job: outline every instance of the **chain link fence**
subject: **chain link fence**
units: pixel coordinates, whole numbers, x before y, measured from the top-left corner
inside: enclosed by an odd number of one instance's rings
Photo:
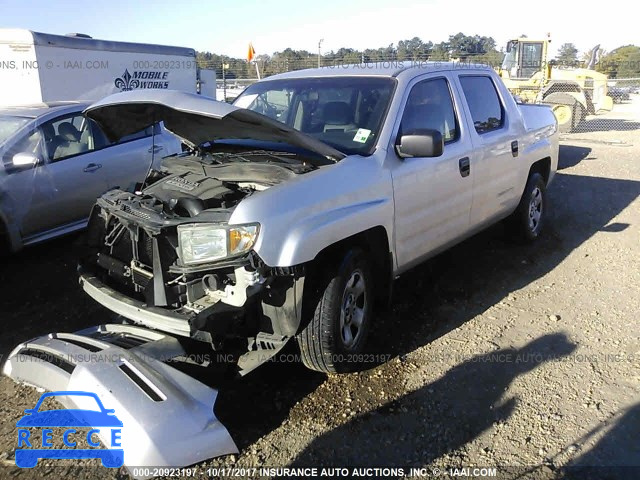
[[[586,134],[594,132],[619,132],[640,130],[640,78],[609,78],[602,74],[593,70],[558,67],[551,69],[550,79],[528,78],[520,79],[502,78],[517,100],[526,103],[537,103],[548,104],[555,113],[563,139],[575,138],[575,134]],[[253,78],[235,78],[232,70],[223,78],[217,78],[216,99],[226,101],[232,101],[249,85],[257,81],[257,74],[254,67]],[[307,58],[281,62],[275,61],[258,61],[257,66],[262,78],[278,73],[309,68],[318,67],[318,57]],[[419,66],[427,61],[427,57],[416,56],[409,58],[376,59],[373,63],[378,65]],[[322,58],[321,66],[337,68],[348,63],[355,64],[358,59],[352,61]],[[493,65],[489,59],[476,57],[465,61]]]
[[[610,136],[618,132],[636,131],[640,129],[640,78],[622,78],[610,79],[598,72],[587,70],[568,70],[551,73],[551,78],[543,85],[538,85],[534,92],[525,92],[524,101],[547,104],[552,108],[556,116],[562,137],[567,139],[576,138],[575,134],[581,134],[599,132],[609,132]],[[516,96],[524,92],[514,89]],[[506,80],[507,87],[513,87]]]

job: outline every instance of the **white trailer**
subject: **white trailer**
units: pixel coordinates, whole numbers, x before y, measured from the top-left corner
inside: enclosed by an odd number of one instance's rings
[[[24,105],[63,101],[95,101],[115,92],[139,89],[173,89],[200,94],[216,98],[215,73],[198,70],[195,50],[190,48],[99,40],[81,34],[57,35],[35,32],[23,29],[2,29],[0,31],[0,105]]]

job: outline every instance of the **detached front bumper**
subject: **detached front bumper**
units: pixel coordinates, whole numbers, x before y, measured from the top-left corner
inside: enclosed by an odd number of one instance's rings
[[[177,361],[188,354],[179,340],[172,336],[130,325],[107,324],[89,328],[75,333],[52,333],[18,345],[10,354],[3,366],[2,373],[18,382],[46,390],[73,394],[78,391],[92,392],[109,408],[113,408],[117,417],[122,423],[121,447],[124,452],[124,464],[134,478],[147,478],[152,467],[185,467],[210,458],[239,452],[228,432],[213,413],[218,391],[173,367],[173,360]],[[89,406],[71,395],[58,397],[66,408],[75,409]],[[98,434],[105,446],[113,444],[109,428],[101,428]],[[151,467],[146,469],[139,469],[134,467]]]
[[[154,329],[181,336],[191,337],[194,332],[192,321],[197,314],[182,314],[159,307],[149,307],[144,303],[131,298],[106,285],[92,273],[80,267],[79,271],[80,275],[79,280],[80,284],[86,293],[99,303],[110,310],[129,319],[138,324]]]

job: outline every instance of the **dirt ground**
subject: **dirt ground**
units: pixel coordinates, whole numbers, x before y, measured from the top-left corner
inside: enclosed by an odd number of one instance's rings
[[[329,377],[308,371],[293,361],[272,362],[221,389],[215,409],[242,453],[205,462],[197,467],[199,477],[209,468],[320,466],[397,466],[408,476],[410,466],[426,466],[431,477],[456,475],[462,467],[496,467],[498,478],[640,478],[640,159],[640,98],[636,95],[633,102],[617,105],[613,113],[587,122],[583,131],[563,136],[558,174],[549,190],[551,209],[544,238],[533,246],[518,246],[505,241],[501,225],[491,228],[398,279],[393,309],[377,318],[370,352],[389,356],[390,360],[361,373]],[[6,356],[17,343],[53,331],[69,331],[113,320],[110,314],[87,297],[77,285],[74,248],[78,239],[71,237],[36,247],[4,260],[0,270],[0,307],[1,317],[0,354]],[[60,468],[44,462],[31,472],[12,465],[12,452],[16,445],[16,421],[35,403],[40,393],[1,377],[0,390],[0,478],[116,478],[121,472],[69,463]]]

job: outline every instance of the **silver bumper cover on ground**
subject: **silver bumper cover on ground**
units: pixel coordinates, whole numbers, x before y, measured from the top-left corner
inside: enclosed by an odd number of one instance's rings
[[[147,466],[183,467],[220,455],[237,453],[237,448],[226,429],[217,419],[212,411],[218,392],[166,363],[170,358],[185,355],[185,351],[174,337],[135,326],[114,324],[94,327],[72,334],[50,334],[21,344],[14,349],[3,366],[3,373],[16,381],[50,391],[84,391],[96,393],[106,408],[112,408],[123,424],[121,439],[126,467]],[[110,442],[106,432],[101,439],[106,446]],[[64,405],[71,409],[75,405]]]

